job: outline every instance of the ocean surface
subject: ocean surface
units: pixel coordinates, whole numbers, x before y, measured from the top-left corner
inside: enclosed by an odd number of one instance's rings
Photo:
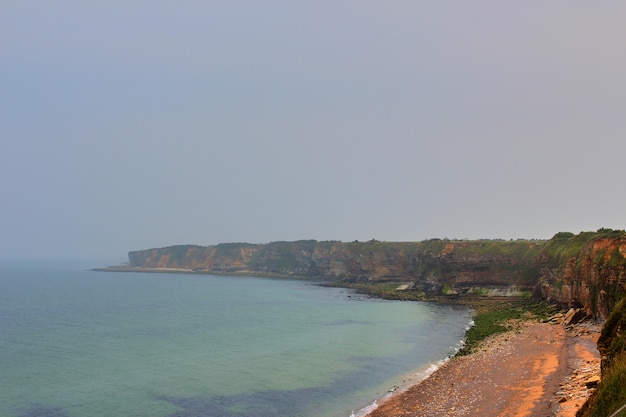
[[[454,353],[470,319],[467,309],[427,303],[372,300],[344,289],[320,287],[311,282],[259,278],[180,274],[115,273],[87,271],[89,267],[102,266],[71,262],[6,262],[0,262],[0,415],[7,417],[317,417],[346,417],[386,395],[392,389]]]

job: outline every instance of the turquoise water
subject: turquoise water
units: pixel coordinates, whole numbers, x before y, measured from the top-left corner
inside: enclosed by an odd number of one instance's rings
[[[452,353],[469,319],[467,310],[432,304],[364,299],[345,289],[320,287],[310,282],[227,276],[90,272],[70,263],[5,263],[0,264],[0,415],[10,417],[144,417],[233,417],[237,416],[342,417],[369,404],[416,369],[424,368]]]

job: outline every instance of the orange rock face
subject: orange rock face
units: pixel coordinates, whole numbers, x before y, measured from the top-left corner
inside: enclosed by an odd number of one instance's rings
[[[557,262],[549,257],[544,257],[541,261],[540,275],[538,286],[543,297],[552,301],[572,307],[582,307],[590,314],[602,319],[606,317],[615,303],[626,291],[626,237],[622,232],[622,236],[592,238],[582,246],[580,250],[570,256],[562,257]],[[563,253],[571,254],[565,246]]]

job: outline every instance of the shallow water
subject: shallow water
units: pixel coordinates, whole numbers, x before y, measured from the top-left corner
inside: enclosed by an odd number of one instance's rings
[[[115,273],[87,271],[73,263],[5,262],[0,265],[0,415],[11,417],[87,417],[110,416],[157,417],[246,416],[335,417],[346,416],[380,397],[410,371],[426,367],[452,353],[470,319],[467,310],[427,303],[369,300],[343,289],[319,287],[309,282],[243,277],[225,277],[206,275]]]

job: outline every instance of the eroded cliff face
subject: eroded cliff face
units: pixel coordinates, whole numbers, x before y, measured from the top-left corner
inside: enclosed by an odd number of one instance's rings
[[[423,242],[382,242],[376,241],[347,243],[334,241],[319,242],[313,240],[290,242],[276,242],[259,245],[243,243],[223,244],[205,247],[192,245],[177,246],[129,252],[130,266],[146,268],[171,268],[220,273],[267,274],[286,276],[297,276],[347,282],[401,282],[410,283],[410,289],[430,293],[466,293],[476,288],[518,288],[529,290],[535,285],[537,273],[535,260],[545,242],[541,241],[454,241],[436,239]]]
[[[483,294],[495,291],[522,292],[530,291],[536,282],[538,271],[535,260],[545,244],[545,241],[462,241],[458,242],[442,241],[431,241],[429,250],[419,253],[416,262],[418,266],[418,278],[413,286],[423,288],[426,293],[441,291],[449,293],[466,294]]]
[[[436,239],[420,242],[350,242],[304,240],[293,242],[274,242],[265,244],[232,243],[206,247],[191,245],[178,246],[129,252],[130,266],[146,268],[172,268],[214,273],[275,275],[356,283],[396,282],[405,284],[406,290],[438,295],[453,294],[496,295],[531,294],[568,307],[582,307],[590,314],[600,318],[607,317],[615,302],[626,293],[626,232],[603,229],[596,232],[573,233],[557,233],[550,241],[503,241],[499,240],[455,241]]]
[[[260,245],[234,243],[206,247],[194,245],[182,245],[129,252],[130,265],[134,267],[151,268],[184,269],[198,271],[231,272],[235,272],[246,269],[251,258],[258,250]]]
[[[623,231],[601,230],[597,232],[586,232],[575,235],[568,233],[560,233],[548,242],[538,261],[540,274],[535,294],[564,306],[584,308],[589,314],[603,320],[608,316],[616,302],[620,300],[626,292],[626,235]]]

